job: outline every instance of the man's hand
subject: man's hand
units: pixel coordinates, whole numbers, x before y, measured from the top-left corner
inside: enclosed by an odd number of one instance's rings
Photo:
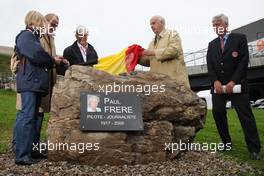
[[[65,65],[70,66],[70,63],[67,59],[63,58],[62,61]]]
[[[55,56],[54,59],[55,64],[58,65],[60,64],[62,60],[61,57]]]
[[[233,92],[233,88],[235,85],[236,84],[232,81],[230,81],[226,86],[226,93],[228,94],[232,94]]]
[[[222,83],[220,81],[216,80],[214,83],[214,88],[216,92],[216,94],[222,94],[223,92],[222,87]]]
[[[65,59],[61,56],[56,56],[55,58],[54,56],[55,64],[58,65],[61,63],[63,63],[68,66],[70,65],[69,61]]]
[[[155,52],[154,51],[145,49],[143,52],[143,56],[155,56]]]

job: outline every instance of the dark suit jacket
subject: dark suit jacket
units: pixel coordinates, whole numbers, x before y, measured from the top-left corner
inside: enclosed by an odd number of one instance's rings
[[[207,54],[207,64],[208,72],[212,85],[211,93],[215,92],[214,91],[214,81],[219,80],[223,85],[227,84],[231,80],[235,82],[235,84],[242,84],[242,92],[248,92],[247,83],[247,72],[249,59],[249,55],[247,41],[245,34],[231,33],[228,38],[225,44],[224,51],[222,54],[220,43],[220,38],[218,37],[209,43]]]
[[[87,60],[88,61],[84,62],[80,49],[77,44],[77,41],[75,41],[72,45],[66,48],[63,53],[63,57],[69,61],[70,63],[70,65],[82,65],[93,66],[93,65],[98,63],[98,57],[97,53],[92,45],[88,44],[88,48],[86,52],[87,52]],[[57,74],[64,75],[67,68],[63,67],[64,66],[59,66],[59,68],[57,68]]]

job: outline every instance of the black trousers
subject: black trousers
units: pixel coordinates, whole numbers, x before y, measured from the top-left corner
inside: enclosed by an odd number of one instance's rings
[[[249,95],[247,94],[233,94],[229,95],[225,94],[212,94],[213,112],[214,119],[220,136],[224,144],[231,142],[231,138],[229,132],[228,127],[226,107],[226,102],[230,99],[233,106],[234,106],[240,121],[245,137],[245,139],[247,146],[249,152],[260,152],[260,142],[258,133],[254,116],[252,112],[251,107],[249,101]]]

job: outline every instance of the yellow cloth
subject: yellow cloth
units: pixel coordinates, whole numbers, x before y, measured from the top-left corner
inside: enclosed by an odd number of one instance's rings
[[[126,50],[128,49],[123,49],[121,52],[114,54],[113,55],[101,58],[98,59],[98,64],[92,66],[98,70],[106,71],[107,72],[114,75],[117,75],[121,73],[127,72],[126,65],[125,56],[126,58]]]

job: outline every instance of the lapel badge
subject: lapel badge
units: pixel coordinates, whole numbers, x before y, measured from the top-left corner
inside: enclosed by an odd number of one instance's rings
[[[232,55],[235,59],[236,58],[238,57],[238,52],[234,51],[233,50]]]

